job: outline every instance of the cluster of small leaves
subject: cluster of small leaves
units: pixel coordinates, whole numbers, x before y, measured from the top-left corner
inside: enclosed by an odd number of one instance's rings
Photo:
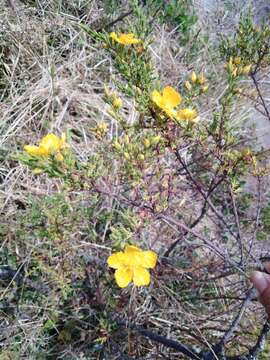
[[[220,46],[221,55],[229,62],[230,57],[235,58],[240,57],[244,65],[253,64],[257,64],[263,56],[264,62],[269,62],[270,48],[269,50],[270,40],[270,30],[268,25],[263,23],[260,27],[256,26],[252,20],[251,16],[244,16],[241,20],[234,36],[230,37],[224,38]]]

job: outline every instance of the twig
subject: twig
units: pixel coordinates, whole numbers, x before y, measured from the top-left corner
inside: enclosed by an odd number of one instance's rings
[[[186,225],[178,220],[173,218],[172,217],[160,214],[157,218],[167,223],[168,224],[172,224],[176,226],[181,229],[182,229],[201,240],[210,249],[215,253],[222,259],[229,264],[243,275],[246,277],[247,276],[242,268],[238,266],[238,264],[225,255],[224,254],[214,243],[212,239],[208,239],[204,237],[203,236],[192,229],[191,229]]]
[[[256,89],[258,95],[261,101],[261,105],[262,105],[266,114],[267,119],[270,121],[270,114],[266,104],[259,87],[258,81],[257,81],[254,73],[253,73],[250,75],[252,79]]]
[[[95,30],[98,32],[103,31],[101,30],[106,30],[111,27],[113,26],[127,17],[132,14],[133,14],[133,10],[131,10],[122,14],[117,18],[113,21]]]
[[[247,357],[248,360],[255,360],[263,349],[264,346],[268,335],[270,331],[270,325],[268,321],[267,320],[263,327],[260,335],[254,347],[252,348]]]
[[[215,351],[217,354],[221,353],[223,357],[224,355],[224,348],[225,344],[229,341],[237,327],[241,319],[246,308],[251,300],[256,296],[256,292],[255,288],[252,287],[247,293],[247,294],[243,302],[237,315],[229,328],[225,333],[218,344],[215,347]]]
[[[237,209],[235,201],[235,199],[231,186],[229,186],[230,194],[233,206],[233,210],[236,224],[237,225],[238,237],[238,241],[241,257],[241,265],[243,262],[243,251],[244,247],[243,246],[243,242],[241,232],[240,223]]]
[[[223,224],[231,235],[235,238],[237,239],[237,237],[230,228],[227,224],[223,217],[223,215],[219,213],[219,212],[212,203],[208,196],[205,193],[194,178],[190,171],[181,157],[178,150],[176,150],[175,153],[176,156],[181,165],[184,167],[189,178],[195,186],[198,191],[207,203],[211,209],[217,217]]]
[[[132,330],[137,332],[151,340],[159,343],[164,345],[165,346],[176,350],[187,356],[188,356],[189,359],[196,360],[201,360],[201,357],[199,356],[199,352],[192,348],[192,347],[182,344],[179,342],[169,339],[165,336],[159,335],[142,327],[132,323],[126,324],[124,321],[115,319],[116,323],[121,326],[128,326]]]
[[[224,179],[225,178],[220,178],[218,182],[214,184],[213,185],[213,181],[207,194],[206,198],[202,207],[200,215],[197,218],[189,227],[192,229],[193,228],[197,225],[198,225],[201,220],[203,219],[207,212],[207,201],[208,197],[212,194]],[[173,243],[170,246],[166,251],[164,255],[164,257],[168,257],[169,255],[174,249],[182,239],[187,233],[186,231],[184,234]]]
[[[258,183],[257,194],[258,192],[257,201],[256,216],[255,227],[254,229],[252,238],[249,245],[249,250],[247,255],[247,259],[250,255],[252,250],[253,244],[256,238],[260,220],[261,206],[262,199],[261,188],[261,178],[259,177],[257,177]]]

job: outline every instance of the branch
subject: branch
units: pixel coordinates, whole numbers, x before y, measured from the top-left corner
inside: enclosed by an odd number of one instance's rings
[[[258,95],[261,101],[261,105],[263,106],[265,113],[266,116],[269,121],[270,121],[270,114],[267,106],[260,90],[259,86],[258,81],[257,81],[254,73],[253,73],[250,75],[252,79],[256,89]]]
[[[250,302],[256,295],[256,291],[254,287],[252,287],[247,293],[247,294],[243,302],[237,315],[229,328],[225,333],[218,344],[214,347],[216,353],[218,354],[222,354],[223,357],[224,355],[224,348],[226,344],[230,339],[238,326],[241,319],[246,308]]]
[[[241,257],[241,265],[243,261],[243,249],[244,249],[242,237],[241,232],[239,217],[235,201],[235,199],[232,188],[233,187],[229,186],[231,199],[232,201],[233,207],[233,211],[235,219],[235,221],[237,226],[238,236],[238,241]]]
[[[133,14],[133,10],[131,10],[122,14],[117,18],[113,21],[95,30],[98,32],[105,30],[107,30],[119,22],[123,20],[130,15]]]
[[[270,331],[270,325],[268,321],[269,320],[267,320],[263,327],[260,335],[254,347],[252,348],[247,357],[248,360],[256,360],[259,354],[263,349],[268,335]]]
[[[171,348],[180,352],[185,355],[190,359],[195,360],[201,360],[201,357],[199,356],[199,352],[194,349],[190,346],[188,346],[174,340],[169,339],[166,337],[155,333],[135,324],[129,323],[123,322],[125,321],[115,319],[116,323],[121,326],[125,326],[132,330],[137,332],[143,336],[146,337],[151,340],[159,343],[167,347]]]
[[[190,234],[199,239],[210,249],[223,260],[229,264],[239,272],[246,277],[244,270],[240,267],[238,265],[235,261],[232,260],[221,251],[214,243],[213,239],[208,239],[202,236],[202,235],[191,229],[186,225],[178,220],[173,218],[172,217],[161,214],[157,216],[157,219],[159,219],[165,222],[170,225],[170,224],[174,225]]]

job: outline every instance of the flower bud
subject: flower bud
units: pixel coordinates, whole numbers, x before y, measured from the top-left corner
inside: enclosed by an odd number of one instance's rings
[[[205,75],[202,73],[198,76],[198,82],[201,86],[202,85],[205,83],[206,79]]]
[[[112,102],[113,107],[117,110],[121,108],[123,103],[121,98],[117,97],[114,97],[113,101]]]
[[[206,85],[202,86],[202,92],[204,93],[208,91],[209,85]]]
[[[241,61],[241,57],[235,57],[233,60],[234,64],[239,65],[240,65]]]
[[[247,75],[250,73],[251,69],[251,64],[247,65],[242,68],[242,74]]]
[[[144,138],[143,143],[146,148],[149,148],[151,145],[151,143],[149,139],[145,139]]]
[[[234,70],[233,68],[232,75],[234,77],[238,76],[237,75],[237,68],[235,68]]]
[[[184,85],[185,85],[186,89],[190,91],[192,88],[192,86],[189,81],[186,81]]]
[[[151,140],[151,145],[156,145],[160,142],[161,138],[161,136],[157,135],[159,136],[152,137]]]
[[[117,141],[115,141],[113,145],[114,148],[118,151],[120,151],[122,148],[119,142]]]
[[[130,160],[130,156],[128,152],[124,152],[124,154],[123,154],[125,159],[128,160]]]
[[[195,72],[193,71],[191,74],[190,78],[193,83],[195,83],[197,79],[197,76]]]
[[[125,144],[129,144],[130,143],[130,139],[128,135],[127,134],[123,136],[123,143]]]

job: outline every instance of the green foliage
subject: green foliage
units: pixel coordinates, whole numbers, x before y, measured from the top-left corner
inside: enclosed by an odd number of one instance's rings
[[[159,16],[161,22],[166,23],[173,26],[173,27],[177,27],[178,32],[179,32],[182,45],[185,45],[190,39],[192,32],[193,27],[196,23],[198,18],[194,11],[191,0],[175,0],[166,2],[162,0],[156,0],[155,5],[160,9]]]
[[[242,16],[235,34],[231,37],[224,38],[220,46],[221,55],[227,60],[231,57],[240,57],[243,64],[257,64],[259,60],[264,62],[269,60],[270,51],[269,53],[270,30],[268,25],[263,23],[260,27],[257,27],[252,19],[251,15],[246,16]]]

